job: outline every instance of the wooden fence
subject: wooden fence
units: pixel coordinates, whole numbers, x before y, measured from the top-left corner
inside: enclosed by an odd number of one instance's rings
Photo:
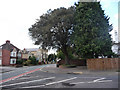
[[[90,70],[120,70],[120,58],[99,58],[97,59],[88,59],[87,62],[87,68]]]

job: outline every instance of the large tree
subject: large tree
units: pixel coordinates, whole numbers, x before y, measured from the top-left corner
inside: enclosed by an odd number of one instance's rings
[[[75,11],[74,7],[71,7],[67,9],[62,7],[63,8],[59,8],[52,11],[53,10],[48,10],[46,14],[42,14],[44,15],[40,16],[40,19],[37,19],[37,22],[29,28],[29,33],[31,37],[32,37],[35,42],[35,44],[40,45],[44,48],[55,48],[59,49],[63,52],[65,56],[65,60],[66,64],[69,64],[69,58],[67,50],[70,45],[70,37],[72,33],[73,25],[74,10]]]
[[[110,57],[110,55],[112,54],[111,45],[112,47],[111,36],[109,33],[112,29],[112,25],[109,24],[109,17],[104,14],[104,12],[101,7],[100,2],[78,2],[78,3],[74,5],[76,5],[75,22],[74,28],[73,41],[76,51],[76,53],[82,57],[83,58],[97,58],[99,56],[106,56]]]

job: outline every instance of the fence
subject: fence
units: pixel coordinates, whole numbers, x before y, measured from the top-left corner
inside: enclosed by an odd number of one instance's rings
[[[87,62],[87,68],[90,70],[120,70],[120,58],[99,58],[97,59],[88,59]]]

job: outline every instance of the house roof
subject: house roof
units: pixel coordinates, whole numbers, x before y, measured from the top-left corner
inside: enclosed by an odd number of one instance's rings
[[[31,52],[32,51],[38,51],[40,49],[38,48],[25,48],[26,50]]]
[[[5,44],[1,45],[2,47],[2,49],[7,49],[5,50],[13,51],[14,47],[17,51],[21,50],[15,46],[14,45],[10,43],[11,42],[7,40]]]

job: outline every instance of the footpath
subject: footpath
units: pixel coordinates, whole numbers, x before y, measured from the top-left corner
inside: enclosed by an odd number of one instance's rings
[[[100,75],[115,75],[119,73],[115,70],[103,70],[105,71],[95,70],[97,71],[88,70],[87,67],[83,66],[78,66],[74,68],[60,68],[56,67],[56,64],[52,64],[50,65],[49,65],[40,69],[40,71],[52,73],[56,73],[67,74],[79,74],[83,75],[87,74],[87,75],[91,74]],[[17,70],[21,68],[25,68],[29,66],[20,67],[18,68],[11,66],[0,66],[0,74],[13,71]]]
[[[92,70],[88,70],[86,66],[78,66],[74,68],[60,68],[56,67],[55,63],[54,65],[51,66],[47,66],[41,69],[41,71],[45,72],[54,73],[58,73],[71,74],[75,74],[86,75],[90,75],[88,74],[93,75],[118,75],[118,72],[115,70],[106,70],[102,71],[98,70],[94,71]]]

